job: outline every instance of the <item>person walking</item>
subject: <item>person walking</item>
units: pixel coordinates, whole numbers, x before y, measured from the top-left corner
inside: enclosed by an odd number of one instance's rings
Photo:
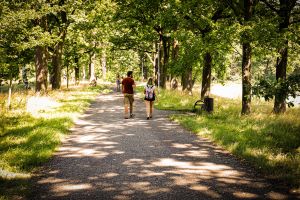
[[[119,92],[120,92],[121,88],[120,90],[121,79],[120,81],[120,76],[121,75],[117,74],[116,79],[116,91]]]
[[[144,92],[145,96],[144,101],[145,99],[146,111],[147,119],[148,121],[151,117],[152,119],[153,107],[154,103],[156,94],[155,91],[155,86],[152,78],[149,78],[145,87]]]
[[[132,71],[128,71],[127,73],[127,77],[122,80],[122,91],[124,95],[124,105],[125,109],[124,118],[127,119],[128,119],[128,107],[130,111],[130,113],[129,117],[132,118],[134,117],[133,111],[134,93],[133,89],[136,86],[133,77],[133,73]]]

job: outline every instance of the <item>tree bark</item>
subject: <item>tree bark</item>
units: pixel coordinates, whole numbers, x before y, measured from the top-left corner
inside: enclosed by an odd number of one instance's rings
[[[47,89],[47,81],[48,71],[46,55],[47,55],[45,47],[37,46],[36,48],[35,55],[35,59],[36,77],[36,86],[35,91],[37,92],[41,92],[43,89],[46,93]]]
[[[247,42],[243,43],[243,50],[242,69],[242,112],[240,113],[245,114],[250,114],[251,110],[251,67],[251,55],[252,51],[251,47],[250,42]]]
[[[167,72],[167,66],[169,61],[170,43],[170,38],[165,36],[161,35],[162,47],[163,47],[161,52],[163,53],[163,61],[159,71],[160,71],[160,87],[165,88],[166,88]],[[161,56],[160,57],[161,59]]]
[[[287,39],[283,47],[279,50],[280,57],[277,58],[276,71],[276,79],[278,83],[281,80],[285,80],[286,78],[287,59],[288,57],[288,49],[287,44],[288,46],[288,42]],[[280,92],[275,94],[275,98],[273,112],[277,114],[282,113],[284,113],[286,110],[286,97],[285,91],[280,91]]]
[[[55,45],[52,59],[52,63],[53,67],[52,72],[53,80],[51,81],[52,87],[52,89],[60,89],[61,85],[61,77],[62,63],[63,47],[65,39],[67,32],[67,22],[68,22],[67,18],[67,14],[64,10],[59,13],[61,20],[59,23],[60,29],[59,33],[61,41],[60,41]],[[65,3],[65,1],[64,0],[60,0],[59,2],[59,6],[63,6]]]
[[[160,78],[159,73],[160,75],[159,70],[160,66],[158,65],[162,65],[160,63],[161,58],[160,60],[161,53],[160,50],[160,44],[155,43],[154,45],[156,50],[157,50],[157,54],[153,56],[154,58],[154,64],[155,78],[156,76],[155,83],[155,84],[158,88],[158,79]]]
[[[250,114],[251,110],[251,92],[252,88],[251,83],[251,58],[252,50],[250,41],[250,37],[248,32],[245,32],[243,36],[242,49],[243,47],[242,66],[242,109],[241,114]],[[244,0],[244,22],[245,24],[251,20],[253,14],[254,0]]]
[[[192,67],[189,67],[185,68],[182,79],[182,91],[186,91],[190,94],[192,94],[193,82],[194,84],[192,73],[193,72]]]
[[[172,62],[175,63],[176,63],[177,59],[178,61],[179,49],[179,45],[178,40],[174,39],[173,41],[172,50]],[[176,79],[174,79],[174,74],[171,73],[170,76],[170,88],[173,88],[174,86],[173,84],[172,86],[172,81]]]
[[[95,61],[96,55],[94,52],[91,56],[90,63],[90,81],[89,79],[90,85],[94,86],[98,85],[97,84],[95,73]]]
[[[279,53],[279,57],[277,58],[276,69],[276,79],[278,83],[281,80],[285,80],[286,78],[286,73],[288,58],[288,40],[284,38],[283,45],[278,51]],[[280,7],[279,14],[280,18],[279,31],[280,33],[284,33],[284,31],[288,29],[289,25],[291,8],[289,8],[289,2],[285,0],[280,0]],[[285,91],[279,91],[281,92],[275,94],[275,99],[274,103],[273,112],[277,114],[284,113],[286,110],[286,96]]]
[[[205,96],[209,96],[210,95],[211,81],[212,62],[212,58],[210,52],[206,52],[204,56],[204,65],[202,73],[202,80],[201,95],[201,99],[203,100]]]
[[[53,78],[51,82],[53,91],[54,90],[56,89],[60,89],[61,85],[61,79],[62,61],[62,56],[63,42],[59,42],[54,48],[54,51],[52,57],[52,65],[53,69],[52,70],[52,78]]]
[[[80,73],[79,60],[77,56],[75,58],[75,65],[76,63],[75,68],[75,85],[78,85],[79,83],[80,77],[79,79],[80,75],[79,71]]]

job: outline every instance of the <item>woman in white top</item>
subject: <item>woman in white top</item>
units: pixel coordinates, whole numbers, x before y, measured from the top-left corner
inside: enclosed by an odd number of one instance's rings
[[[146,85],[144,90],[145,98],[144,97],[146,108],[147,119],[148,121],[151,117],[152,119],[153,107],[155,99],[155,88],[154,83],[152,78],[149,78]]]

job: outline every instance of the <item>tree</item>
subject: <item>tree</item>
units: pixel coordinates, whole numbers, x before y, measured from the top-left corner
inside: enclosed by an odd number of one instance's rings
[[[126,36],[123,38],[130,38],[130,40],[126,42],[126,48],[139,49],[147,49],[148,52],[152,52],[152,44],[159,44],[155,49],[160,52],[158,54],[159,75],[159,87],[166,88],[167,70],[168,62],[169,62],[171,42],[170,34],[172,30],[176,27],[176,20],[174,20],[175,16],[173,16],[172,3],[174,1],[169,1],[165,0],[161,1],[137,0],[132,0],[122,1],[116,0],[118,7],[117,6],[116,19],[122,22],[124,33],[118,35],[122,36]],[[143,42],[139,43],[136,41],[140,41],[137,36],[141,36]],[[148,43],[144,44],[146,40]],[[144,48],[139,48],[142,46]]]
[[[226,6],[219,2],[213,1],[209,1],[206,0],[202,1],[184,1],[183,7],[182,16],[186,21],[188,29],[192,31],[195,35],[200,36],[202,40],[202,46],[203,46],[201,55],[203,58],[202,78],[201,97],[202,100],[205,96],[209,96],[211,84],[212,71],[213,57],[213,52],[215,52],[222,48],[216,48],[216,46],[220,46],[220,41],[216,41],[213,34],[213,31],[217,31],[218,28],[216,24],[217,21],[228,17],[226,13],[224,13]],[[217,37],[221,37],[218,34]]]
[[[277,15],[278,30],[280,35],[280,47],[278,47],[278,52],[279,56],[277,57],[276,68],[276,78],[277,82],[285,82],[287,73],[288,58],[289,40],[287,36],[289,29],[290,25],[300,22],[300,18],[299,13],[300,2],[296,0],[282,0],[276,1],[262,0],[263,3]],[[277,114],[280,113],[284,113],[286,110],[286,102],[287,94],[284,90],[280,92],[275,94],[275,100],[273,110],[273,112]]]
[[[251,92],[252,88],[251,83],[252,74],[251,72],[252,64],[251,60],[252,54],[252,48],[251,44],[253,39],[251,34],[253,15],[254,17],[254,9],[258,2],[257,0],[241,0],[237,1],[229,0],[225,2],[232,10],[236,18],[243,27],[243,31],[241,32],[241,36],[240,41],[242,45],[242,52],[243,50],[242,57],[242,109],[241,114],[249,114],[251,111]]]

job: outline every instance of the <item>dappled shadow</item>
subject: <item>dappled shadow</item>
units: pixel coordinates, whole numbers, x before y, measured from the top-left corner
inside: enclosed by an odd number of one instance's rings
[[[14,168],[24,172],[28,171],[46,161],[47,158],[49,158],[49,151],[53,151],[59,142],[56,138],[61,134],[65,134],[69,131],[63,123],[67,122],[71,123],[71,119],[67,118],[45,119],[40,118],[38,119],[28,116],[26,116],[26,120],[23,121],[24,125],[18,128],[13,128],[6,131],[5,135],[1,136],[0,147],[0,155],[4,157],[9,166],[14,166]],[[7,153],[10,149],[15,149],[14,153]],[[7,164],[1,160],[1,165]],[[29,120],[31,122],[30,125],[26,125]],[[47,131],[51,130],[51,135],[45,131]],[[0,172],[0,178],[2,175]],[[57,137],[54,136],[56,133]]]
[[[197,137],[166,118],[168,111],[156,111],[153,120],[146,120],[144,105],[140,100],[135,101],[136,118],[127,120],[123,119],[122,95],[111,94],[99,96],[96,102],[92,104],[89,110],[76,122],[76,126],[72,129],[72,133],[64,142],[62,146],[51,161],[47,163],[33,181],[34,186],[29,199],[190,199],[280,199],[297,198],[288,195],[287,191],[277,188],[272,184],[261,178],[256,173],[226,152],[212,145],[209,141]]]

